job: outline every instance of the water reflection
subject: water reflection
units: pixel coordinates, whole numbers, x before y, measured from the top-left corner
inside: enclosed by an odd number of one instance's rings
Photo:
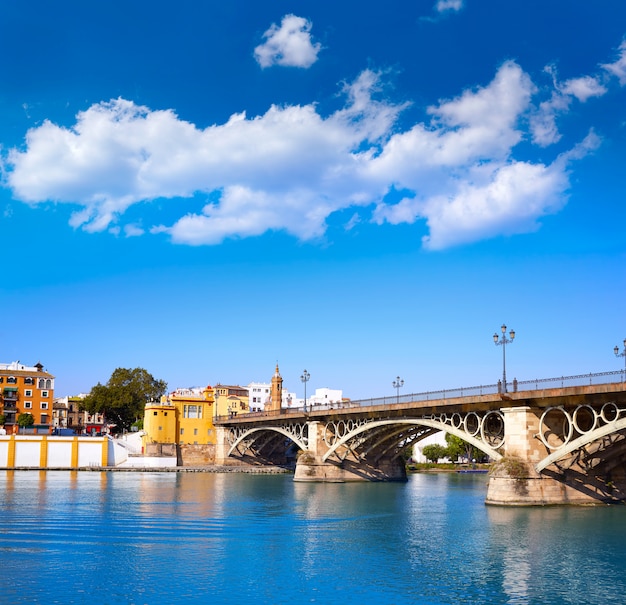
[[[261,603],[351,603],[500,604],[619,603],[626,588],[626,507],[520,509],[485,507],[485,478],[441,475],[415,475],[405,484],[294,484],[290,476],[253,476],[236,474],[52,472],[42,477],[38,471],[12,472],[0,473],[0,509],[2,513],[0,559],[3,571],[3,601],[14,603],[29,602],[85,603],[95,598],[106,603]]]

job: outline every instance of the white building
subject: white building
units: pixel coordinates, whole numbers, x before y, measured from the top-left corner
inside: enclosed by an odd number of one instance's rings
[[[266,403],[269,403],[271,394],[271,383],[252,382],[248,385],[249,397],[249,406],[251,412],[260,411],[264,410]],[[298,407],[298,401],[300,401],[300,408],[303,404],[303,401],[297,399],[296,394],[283,389],[282,394],[282,399],[281,408],[294,408]]]
[[[329,408],[341,404],[343,396],[342,390],[334,389],[330,389],[326,387],[316,389],[314,394],[307,397],[307,405],[315,407],[316,406]]]
[[[423,439],[413,445],[412,456],[413,461],[417,463],[424,463],[429,462],[423,454],[422,451],[425,446],[436,444],[445,447],[448,445],[445,439],[446,432],[440,431],[439,432]]]
[[[248,400],[250,412],[257,412],[265,410],[265,405],[270,402],[271,388],[271,384],[269,383],[252,382],[247,386],[248,392]]]

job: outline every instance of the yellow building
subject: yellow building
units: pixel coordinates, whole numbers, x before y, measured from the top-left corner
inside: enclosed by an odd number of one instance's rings
[[[0,412],[4,415],[6,432],[17,432],[17,419],[21,413],[30,413],[34,419],[34,428],[41,432],[49,432],[52,418],[54,395],[54,376],[44,370],[42,364],[38,363],[34,366],[26,366],[18,361],[6,364],[0,364]]]
[[[177,408],[177,438],[179,444],[215,444],[215,431],[213,419],[214,390],[208,385],[205,389],[178,389],[169,395],[171,403]]]
[[[144,437],[144,447],[146,443],[176,443],[176,407],[164,398],[166,400],[159,402],[150,402],[146,404],[144,414],[144,430],[146,434]]]
[[[214,396],[216,400],[216,404],[217,416],[227,416],[232,417],[240,414],[249,413],[250,409],[249,404],[249,393],[247,388],[239,386],[217,384],[214,388]]]
[[[213,422],[214,398],[214,390],[208,385],[205,389],[198,388],[178,389],[163,397],[161,402],[151,402],[146,404],[144,418],[145,443],[171,443],[200,445],[205,444],[215,444],[215,430]]]

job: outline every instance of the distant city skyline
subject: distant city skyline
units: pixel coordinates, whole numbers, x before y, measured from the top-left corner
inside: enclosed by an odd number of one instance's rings
[[[310,371],[309,393],[326,386],[354,399],[395,394],[394,378],[404,379],[403,393],[496,383],[502,375],[502,351],[491,339],[503,323],[517,332],[506,354],[509,381],[623,369],[625,363],[612,350],[625,339],[626,250],[623,166],[626,160],[626,7],[622,2],[454,0],[380,3],[276,2],[270,6],[248,2],[177,4],[161,0],[93,5],[73,0],[30,0],[0,6],[0,44],[6,61],[0,84],[0,139],[3,174],[0,201],[4,270],[0,283],[1,363],[43,364],[56,378],[56,396],[87,392],[119,367],[142,367],[173,389],[205,384],[268,382],[278,361],[286,388],[303,398],[302,369]]]

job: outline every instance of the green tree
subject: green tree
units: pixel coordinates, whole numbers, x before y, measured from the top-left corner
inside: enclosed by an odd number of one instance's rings
[[[145,404],[151,400],[160,398],[166,391],[167,383],[162,380],[157,380],[143,368],[128,369],[124,368],[117,368],[112,374],[106,385],[98,384],[92,388],[89,394],[85,399],[82,407],[91,414],[102,413],[108,421],[115,423],[118,431],[125,429],[128,430],[133,423],[143,417]]]
[[[457,436],[447,433],[445,436],[447,447],[448,457],[455,462],[459,458],[465,458],[469,461],[476,460],[480,460],[484,458],[485,454],[473,446]]]
[[[422,449],[422,453],[426,458],[428,460],[435,463],[440,459],[448,456],[448,449],[444,446],[440,444],[428,444]]]
[[[17,419],[17,423],[20,428],[25,428],[29,427],[33,425],[35,421],[33,415],[29,413],[20,413]]]
[[[6,422],[6,417],[4,413],[0,413],[0,425],[4,425]]]

